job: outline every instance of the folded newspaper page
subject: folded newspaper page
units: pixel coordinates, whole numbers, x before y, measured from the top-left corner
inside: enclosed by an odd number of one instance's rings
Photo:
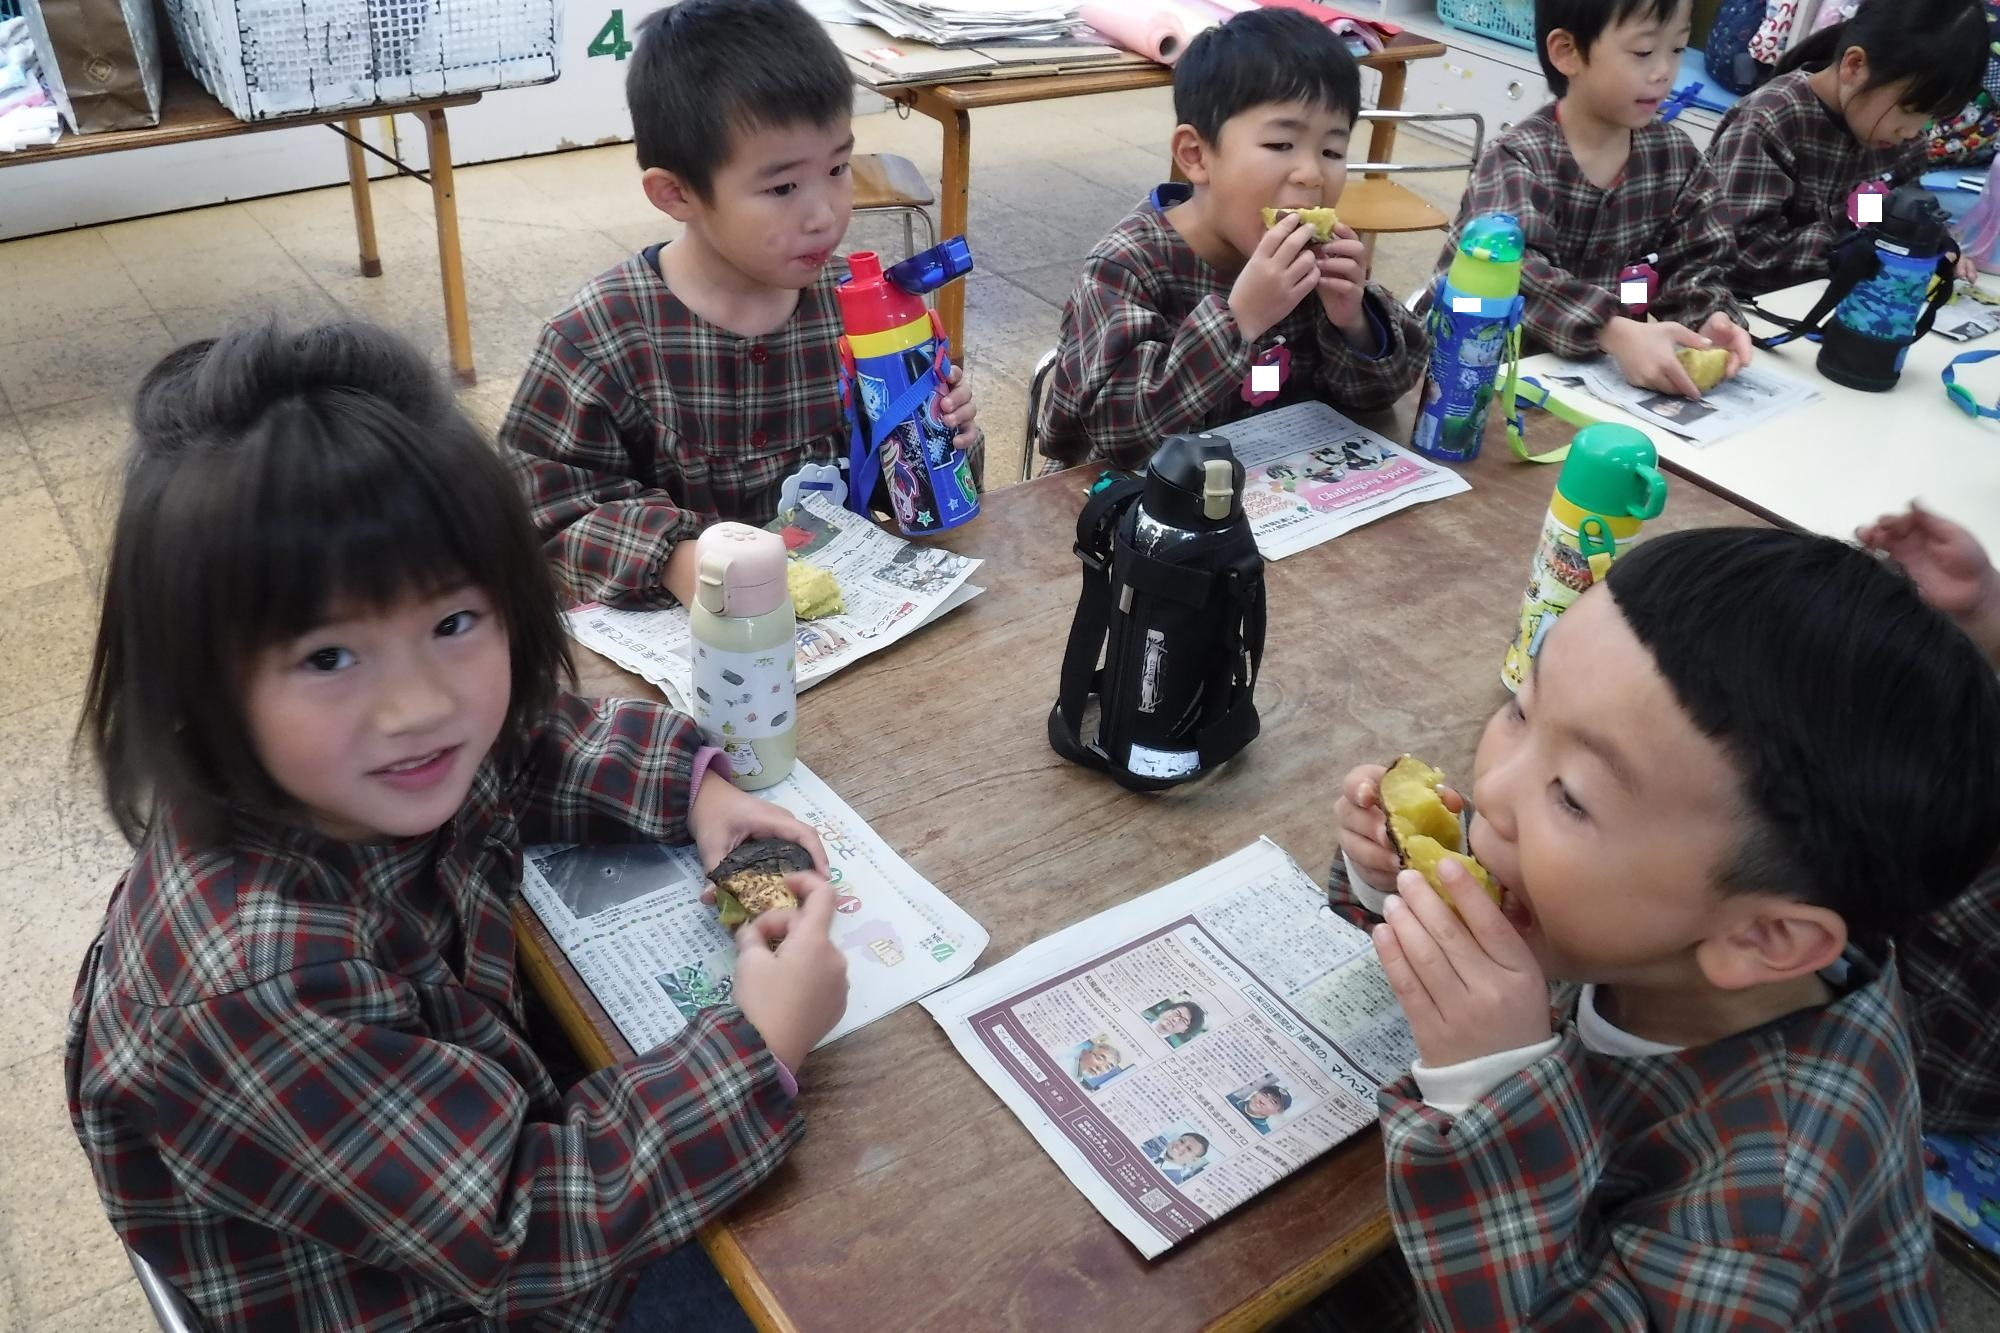
[[[1401,1076],[1416,1055],[1414,1041],[1366,935],[1327,910],[1324,890],[1267,838],[1213,865],[1029,946],[1005,961],[924,1001],[954,1044],[1096,1208],[1150,1259],[1375,1121],[1377,1086]]]
[[[712,906],[699,901],[705,877],[695,848],[644,843],[530,848],[524,860],[524,897],[635,1052],[647,1052],[673,1039],[702,1010],[731,1003],[736,946]],[[833,1041],[966,974],[988,943],[987,932],[901,858],[802,762],[787,780],[760,793],[813,826],[827,850],[837,903],[832,937],[849,958],[849,993],[845,1014],[821,1044]]]
[[[1939,310],[1933,326],[1935,332],[1951,341],[1970,341],[2000,330],[2000,295],[1979,288],[1977,297],[1973,294],[1975,289],[1962,287],[1953,299]]]
[[[1614,359],[1607,357],[1575,362],[1545,354],[1524,360],[1521,369],[1557,392],[1582,390],[1628,413],[1636,420],[1684,438],[1697,447],[1705,447],[1821,399],[1818,389],[1766,364],[1753,362],[1735,377],[1722,382],[1699,400],[1690,400],[1678,394],[1637,387],[1627,382]]]
[[[1314,401],[1295,404],[1218,428],[1245,467],[1244,504],[1260,553],[1272,562],[1318,545],[1395,511],[1471,489],[1455,471],[1430,461],[1353,422],[1324,403]]]
[[[834,574],[847,608],[841,614],[797,624],[796,683],[801,692],[966,603],[984,590],[966,581],[982,562],[937,548],[916,545],[816,496],[808,496],[799,508],[770,526],[784,537],[793,556]],[[691,711],[692,656],[689,613],[681,605],[658,610],[620,610],[585,602],[566,613],[568,631],[581,643],[660,687],[681,711]]]

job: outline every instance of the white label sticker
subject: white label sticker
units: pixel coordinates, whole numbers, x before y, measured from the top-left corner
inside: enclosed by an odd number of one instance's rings
[[[1879,224],[1883,216],[1883,195],[1876,193],[1860,194],[1856,201],[1857,214],[1860,224],[1865,226]]]
[[[1620,285],[1620,299],[1622,303],[1630,305],[1648,304],[1647,282],[1641,280],[1623,280]]]
[[[746,653],[728,651],[696,642],[693,668],[694,710],[697,723],[714,742],[725,747],[739,739],[760,739],[780,735],[792,727],[796,702],[793,647],[790,643]]]
[[[1199,764],[1199,751],[1166,752],[1135,744],[1130,747],[1127,765],[1130,772],[1140,776],[1156,778],[1176,778],[1190,775],[1197,771]]]
[[[1481,297],[1459,295],[1452,298],[1452,307],[1453,313],[1480,314],[1482,309]]]
[[[1251,369],[1251,389],[1254,394],[1278,393],[1281,387],[1279,367],[1274,364],[1255,364]]]

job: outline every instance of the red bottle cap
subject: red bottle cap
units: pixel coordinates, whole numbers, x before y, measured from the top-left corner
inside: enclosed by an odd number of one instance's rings
[[[849,279],[837,288],[843,326],[848,335],[862,335],[885,332],[928,317],[928,310],[921,296],[908,292],[885,279],[877,253],[858,250],[849,256]]]

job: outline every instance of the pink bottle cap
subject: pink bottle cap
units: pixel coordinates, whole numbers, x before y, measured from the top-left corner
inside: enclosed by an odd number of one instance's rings
[[[785,545],[780,535],[736,522],[720,522],[702,531],[697,542],[697,600],[712,614],[734,618],[749,618],[773,611],[788,594]]]

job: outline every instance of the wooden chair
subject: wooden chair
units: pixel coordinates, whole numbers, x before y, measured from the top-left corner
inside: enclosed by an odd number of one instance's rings
[[[854,212],[900,213],[903,223],[906,256],[917,253],[913,228],[920,221],[928,238],[924,249],[937,244],[936,225],[928,210],[935,201],[934,194],[914,164],[904,157],[888,154],[856,154],[850,160],[850,170],[854,185]]]
[[[1469,170],[1477,163],[1483,147],[1484,119],[1476,113],[1422,112],[1363,110],[1358,120],[1391,120],[1399,123],[1453,121],[1470,121],[1472,140],[1469,158],[1437,163],[1352,163],[1337,206],[1341,221],[1362,237],[1371,268],[1375,235],[1441,230],[1449,226],[1450,216],[1390,178],[1395,175]]]

